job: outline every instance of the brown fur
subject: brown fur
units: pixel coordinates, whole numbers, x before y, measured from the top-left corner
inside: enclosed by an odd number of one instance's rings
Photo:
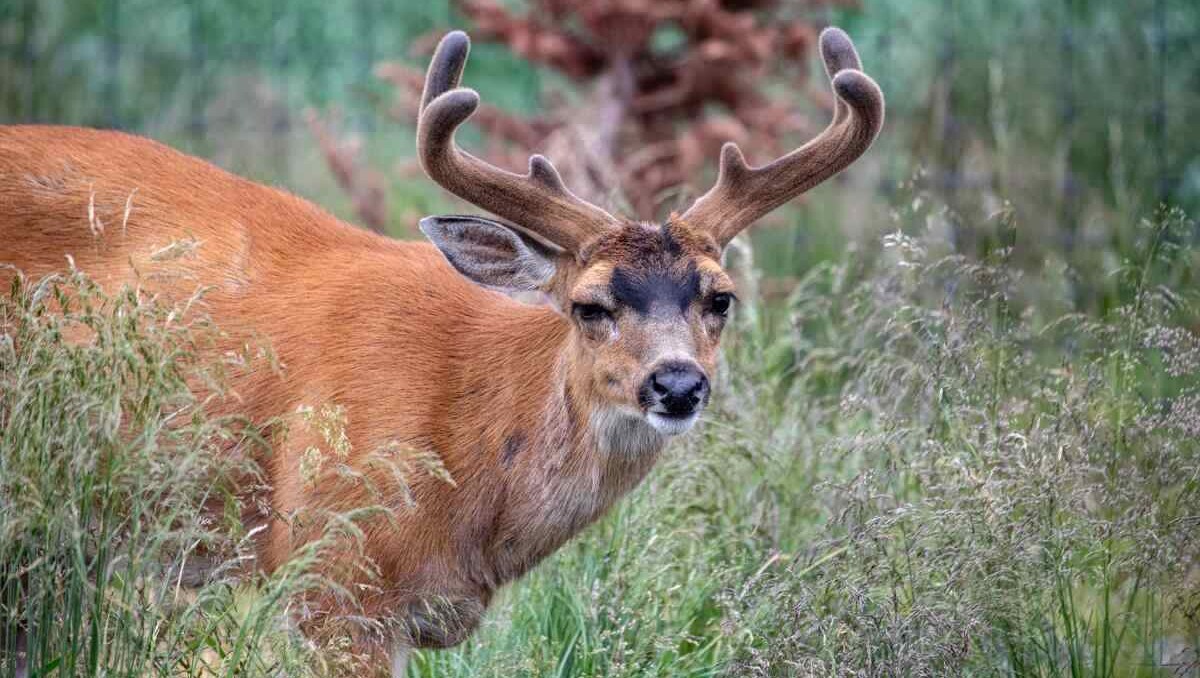
[[[369,523],[366,549],[381,573],[376,592],[364,597],[365,615],[409,627],[414,645],[448,646],[464,639],[498,586],[521,575],[601,514],[650,470],[666,437],[642,435],[633,442],[606,443],[600,438],[630,423],[606,418],[607,407],[637,408],[636,389],[653,365],[664,336],[713,370],[720,328],[701,312],[705,294],[731,285],[717,263],[712,239],[673,225],[670,248],[659,227],[630,224],[578,255],[562,254],[548,293],[565,309],[576,296],[602,292],[615,265],[636,269],[700,269],[704,292],[683,315],[645,318],[620,310],[615,319],[618,339],[590,336],[554,307],[530,307],[468,282],[429,244],[397,242],[348,226],[306,201],[248,181],[146,139],[117,133],[60,127],[0,127],[0,260],[34,277],[66,268],[66,256],[111,290],[128,283],[173,294],[211,285],[206,308],[235,344],[257,336],[269,341],[284,367],[282,376],[264,368],[236,376],[237,407],[259,422],[330,402],[345,407],[352,466],[361,465],[379,487],[389,487],[387,478],[363,464],[366,455],[392,442],[438,453],[456,486],[420,474],[412,479],[415,509],[396,498],[396,520]],[[274,512],[287,517],[302,509],[343,509],[374,503],[363,487],[353,484],[305,483],[299,474],[300,457],[317,436],[294,426],[266,463]],[[299,536],[285,520],[272,520],[261,543],[260,564],[270,571],[288,558]],[[193,254],[167,263],[151,255],[178,240],[194,241]],[[432,624],[420,610],[430,600],[444,600],[458,619]]]
[[[366,524],[365,552],[379,569],[373,579],[335,558],[324,566],[347,586],[370,582],[357,613],[385,624],[387,635],[360,638],[382,673],[387,645],[448,647],[468,637],[498,587],[523,574],[596,518],[646,476],[669,436],[689,427],[706,399],[732,283],[719,264],[721,247],[758,217],[844,168],[867,148],[883,123],[883,95],[865,74],[846,34],[827,28],[820,40],[837,99],[834,123],[818,140],[762,168],[749,168],[733,145],[724,150],[718,184],[684,215],[660,225],[626,223],[571,195],[547,160],[534,156],[527,176],[505,173],[459,150],[453,132],[477,108],[478,95],[458,87],[470,42],[461,32],[443,38],[429,70],[418,132],[419,155],[430,176],[453,192],[517,224],[511,227],[466,217],[430,218],[428,235],[461,261],[461,276],[432,245],[397,242],[348,226],[304,200],[239,178],[148,140],[112,132],[52,127],[0,127],[0,260],[36,277],[65,267],[68,254],[78,267],[111,289],[128,283],[169,295],[185,295],[204,285],[209,313],[229,334],[229,349],[260,338],[270,342],[285,371],[250,370],[234,378],[238,409],[260,422],[329,404],[344,408],[350,453],[342,462],[366,475],[368,483],[343,483],[329,473],[312,483],[300,473],[306,449],[321,445],[320,433],[297,426],[278,436],[266,465],[272,514],[259,543],[262,568],[278,568],[313,531],[289,517],[375,505],[371,487],[384,489],[395,516]],[[395,444],[439,456],[454,485],[425,474],[411,477],[412,508],[371,455]],[[466,274],[493,285],[506,273],[519,274],[514,291],[544,293],[553,304],[531,307],[467,281]],[[648,400],[669,393],[692,409],[654,411]],[[313,605],[337,616],[342,601],[318,600]],[[515,231],[540,238],[537,248],[522,242]],[[393,674],[403,670],[403,651],[392,659]]]

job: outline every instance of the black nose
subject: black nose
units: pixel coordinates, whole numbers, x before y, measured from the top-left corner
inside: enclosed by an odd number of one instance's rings
[[[667,362],[660,366],[652,373],[643,386],[643,398],[650,408],[663,410],[672,415],[690,415],[707,400],[709,385],[707,378],[697,365],[685,362]]]

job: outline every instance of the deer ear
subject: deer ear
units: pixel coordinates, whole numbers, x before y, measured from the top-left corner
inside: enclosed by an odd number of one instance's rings
[[[555,274],[554,259],[556,252],[551,246],[523,233],[516,227],[475,216],[429,216],[419,221],[419,228],[442,253],[453,268],[475,283],[510,294],[541,290]]]

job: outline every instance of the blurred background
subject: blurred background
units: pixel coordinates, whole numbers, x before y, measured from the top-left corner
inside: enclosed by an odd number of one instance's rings
[[[1200,227],[1200,133],[1200,3],[1195,0],[483,0],[0,0],[0,121],[91,125],[145,134],[251,178],[285,187],[359,225],[400,238],[416,237],[415,222],[429,213],[474,212],[423,177],[414,160],[414,116],[425,63],[447,29],[466,28],[475,42],[464,80],[485,103],[459,136],[472,151],[516,171],[534,151],[550,156],[574,192],[632,216],[661,219],[710,187],[720,144],[737,140],[753,164],[767,162],[818,134],[831,117],[831,93],[814,49],[823,26],[844,27],[887,97],[887,122],[878,143],[846,172],[766,218],[726,252],[739,281],[739,305],[723,341],[724,368],[705,420],[625,502],[500,596],[479,634],[453,652],[419,652],[409,676],[1091,676],[1200,677]],[[81,526],[71,507],[93,500],[85,460],[102,448],[73,404],[125,399],[150,418],[167,395],[122,386],[66,347],[33,301],[0,308],[31,334],[0,342],[0,419],[25,435],[0,438],[1,471],[0,499],[40,483],[48,498],[0,517],[0,624],[22,588],[2,571],[11,562],[41,590],[42,640],[45,662],[120,655],[134,668],[110,675],[200,675],[299,676],[337,656],[276,629],[296,583],[264,578],[253,595],[221,579],[184,612],[153,597],[124,606],[70,607],[93,626],[57,624],[65,600],[103,600],[84,584],[106,568],[77,560],[79,535],[106,546],[108,533]],[[154,436],[109,445],[176,472]],[[166,523],[134,523],[153,554]],[[25,407],[32,392],[71,395],[40,410]],[[148,581],[137,556],[112,581]],[[49,559],[42,524],[63,525]],[[85,469],[74,487],[46,468]],[[135,488],[154,475],[133,464],[127,474]],[[180,506],[209,491],[183,483]],[[107,588],[134,601],[139,587]]]
[[[480,91],[486,105],[465,142],[493,161],[516,170],[531,151],[549,154],[577,192],[640,217],[662,216],[708,188],[720,142],[738,139],[752,162],[763,162],[819,132],[829,118],[830,94],[813,47],[820,28],[834,23],[848,30],[888,98],[888,123],[877,146],[845,176],[764,223],[754,234],[766,295],[784,290],[810,267],[896,228],[890,211],[920,196],[943,206],[933,224],[960,253],[982,255],[998,244],[1014,247],[1014,260],[1029,271],[1054,271],[1072,306],[1099,311],[1114,304],[1106,274],[1126,254],[1136,222],[1164,201],[1192,212],[1200,203],[1200,137],[1189,130],[1200,109],[1200,5],[1190,0],[617,0],[294,1],[182,0],[6,0],[0,4],[0,120],[110,127],[146,134],[252,178],[282,185],[363,226],[410,238],[417,219],[429,212],[466,209],[422,177],[412,158],[414,106],[423,66],[437,38],[449,28],[467,28],[476,42],[464,82]],[[1011,209],[1004,229],[988,218]]]

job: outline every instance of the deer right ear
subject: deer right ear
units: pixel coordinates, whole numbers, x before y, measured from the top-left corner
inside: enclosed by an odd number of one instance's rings
[[[454,269],[475,283],[510,294],[541,290],[555,274],[554,257],[556,253],[550,246],[535,239],[506,224],[475,216],[429,216],[419,221],[419,228],[442,253]]]

